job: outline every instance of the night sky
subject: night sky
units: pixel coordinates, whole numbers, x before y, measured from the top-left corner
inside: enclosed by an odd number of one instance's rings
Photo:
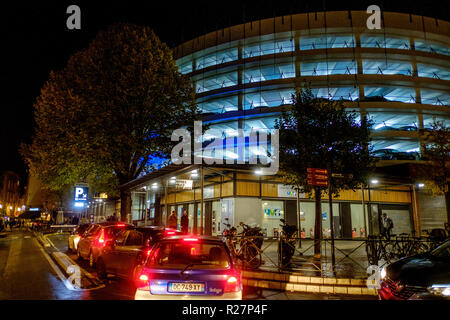
[[[375,4],[380,6],[383,10],[419,14],[449,20],[449,12],[448,1],[380,1],[376,0],[364,1],[307,1],[282,0],[270,1],[222,1],[218,0],[202,1],[94,1],[81,1],[71,0],[52,3],[47,1],[34,1],[28,4],[18,1],[13,1],[7,5],[2,3],[0,37],[2,54],[1,81],[0,146],[0,170],[12,170],[19,173],[26,182],[26,168],[18,152],[18,148],[21,142],[30,142],[33,131],[33,104],[48,76],[50,70],[58,70],[64,67],[70,55],[86,47],[98,31],[118,22],[128,22],[152,27],[158,36],[171,47],[175,46],[192,38],[217,29],[249,21],[287,14],[318,11],[351,10],[366,10],[369,5]],[[66,10],[70,4],[78,4],[81,9],[81,30],[67,30],[66,25],[67,15]]]

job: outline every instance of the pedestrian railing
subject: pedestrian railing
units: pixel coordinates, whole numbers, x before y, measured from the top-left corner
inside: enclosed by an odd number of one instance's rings
[[[296,240],[285,244],[294,251],[289,263],[283,263],[283,248],[281,244],[282,236],[268,238],[255,236],[247,237],[237,235],[235,239],[235,250],[239,251],[239,243],[252,243],[256,238],[264,240],[262,247],[253,249],[253,255],[258,254],[259,258],[252,255],[251,259],[260,259],[262,263],[253,267],[249,264],[241,264],[244,268],[268,270],[287,271],[305,273],[312,273],[318,276],[341,276],[346,277],[350,276],[367,277],[368,266],[389,264],[403,257],[425,252],[433,249],[446,240],[427,237],[413,237],[405,235],[395,236],[388,240],[375,235],[367,238],[344,238],[336,239],[324,238],[320,239],[290,238]],[[320,242],[320,258],[313,253],[316,241]],[[332,250],[332,243],[334,243],[334,250]]]

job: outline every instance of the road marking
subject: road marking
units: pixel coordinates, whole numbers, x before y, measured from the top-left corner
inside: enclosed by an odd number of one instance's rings
[[[105,284],[95,288],[85,289],[83,289],[74,287],[72,283],[67,279],[50,257],[45,251],[38,241],[35,239],[33,239],[38,245],[42,253],[58,276],[66,287],[68,289],[72,291],[88,291],[100,289],[105,287]]]

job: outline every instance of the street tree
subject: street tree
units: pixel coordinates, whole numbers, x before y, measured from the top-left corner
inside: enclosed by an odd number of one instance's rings
[[[173,130],[199,119],[200,115],[195,102],[195,92],[189,79],[179,73],[171,52],[167,45],[161,42],[150,28],[127,24],[117,24],[98,34],[87,48],[71,56],[65,68],[57,72],[52,71],[34,106],[36,126],[32,144],[22,148],[22,154],[43,183],[51,190],[62,190],[78,182],[87,182],[95,187],[97,192],[107,192],[121,195],[121,219],[125,220],[131,208],[130,194],[118,187],[154,169],[156,160],[169,157],[173,144],[170,140]]]
[[[320,257],[321,250],[322,222],[321,197],[326,187],[308,185],[307,168],[318,168],[327,169],[329,173],[339,173],[344,174],[344,178],[331,178],[331,192],[336,197],[341,189],[355,189],[365,182],[374,165],[374,159],[371,155],[369,145],[372,122],[365,117],[358,121],[359,113],[346,111],[342,100],[333,100],[318,98],[314,96],[310,88],[306,86],[293,97],[293,105],[282,112],[281,116],[276,122],[276,126],[280,131],[280,172],[287,184],[293,185],[298,193],[304,192],[310,195],[314,194],[315,204],[314,252],[316,257]]]

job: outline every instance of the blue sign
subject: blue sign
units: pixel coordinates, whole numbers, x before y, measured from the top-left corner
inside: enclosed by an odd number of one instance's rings
[[[75,202],[79,202],[81,201],[86,202],[88,199],[88,187],[76,186],[74,189],[74,200]]]
[[[264,208],[265,217],[268,218],[277,218],[281,217],[281,210],[279,209],[272,209],[266,208],[265,210]]]
[[[322,213],[323,220],[327,220],[327,212],[323,212],[325,213]]]

